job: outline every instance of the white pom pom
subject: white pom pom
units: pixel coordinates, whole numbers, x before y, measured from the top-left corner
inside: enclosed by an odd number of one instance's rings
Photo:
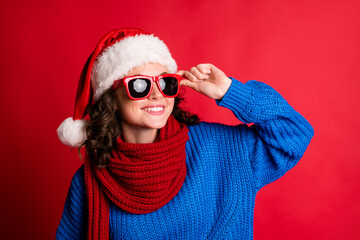
[[[63,121],[57,130],[58,136],[61,142],[66,145],[72,147],[78,147],[85,142],[85,141],[87,137],[85,131],[85,127],[87,126],[88,122],[85,120],[75,120],[75,122],[71,116]]]

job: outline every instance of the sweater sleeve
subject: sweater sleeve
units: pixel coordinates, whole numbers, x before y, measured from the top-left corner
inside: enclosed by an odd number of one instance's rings
[[[256,183],[256,187],[259,189],[263,186],[281,177],[298,162],[303,155],[314,133],[312,126],[297,112],[292,108],[282,96],[271,87],[264,83],[252,80],[244,84],[232,78],[232,83],[229,89],[221,101],[216,101],[219,106],[225,107],[231,110],[239,120],[246,124],[253,123],[245,132],[245,147],[249,156],[251,168],[253,172]]]
[[[84,177],[84,168],[82,165],[75,174],[72,180],[65,203],[65,204],[61,220],[56,233],[56,239],[68,239],[66,240],[75,239],[85,239],[86,231],[87,208],[86,207],[86,193]]]

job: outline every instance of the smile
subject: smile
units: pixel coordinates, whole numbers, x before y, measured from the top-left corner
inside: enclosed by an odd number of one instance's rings
[[[164,109],[164,107],[146,107],[142,109],[145,111],[150,112],[162,112]]]

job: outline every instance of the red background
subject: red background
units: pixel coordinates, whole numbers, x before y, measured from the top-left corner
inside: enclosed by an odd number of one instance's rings
[[[199,63],[208,62],[215,64],[227,74],[243,82],[254,79],[268,83],[281,93],[295,109],[299,111],[314,126],[315,136],[303,158],[298,165],[280,180],[263,188],[257,196],[255,212],[254,239],[360,239],[360,196],[359,189],[360,171],[359,120],[360,60],[359,56],[360,36],[360,0],[322,1],[264,1],[195,0],[179,1],[84,1],[20,1],[4,1],[0,2],[1,46],[1,85],[0,89],[1,171],[0,175],[1,189],[1,239],[53,239],[59,222],[69,185],[73,174],[82,163],[75,150],[71,150],[59,142],[55,131],[62,120],[72,115],[78,77],[87,58],[102,35],[109,30],[119,27],[138,27],[154,33],[166,42],[181,69],[187,69]],[[217,107],[214,102],[189,90],[185,94],[188,98],[187,107],[200,116],[204,120],[233,124],[238,123],[228,110]]]

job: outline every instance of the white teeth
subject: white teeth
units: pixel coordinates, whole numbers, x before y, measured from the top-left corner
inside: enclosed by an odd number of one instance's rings
[[[148,108],[144,108],[145,111],[154,112],[163,111],[164,107],[150,107]]]

